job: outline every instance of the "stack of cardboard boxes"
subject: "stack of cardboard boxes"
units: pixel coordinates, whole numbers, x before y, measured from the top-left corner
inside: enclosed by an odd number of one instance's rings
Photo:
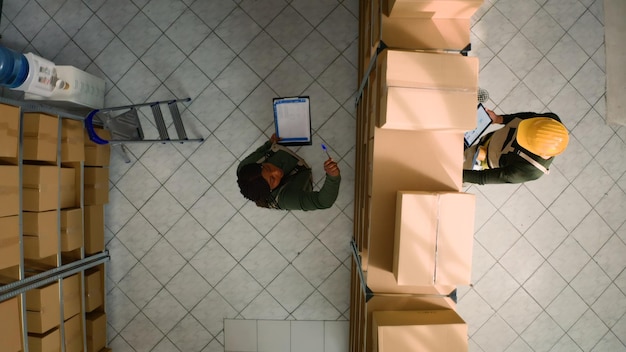
[[[469,45],[469,19],[483,1],[475,0],[383,0],[361,2],[361,36],[360,45],[363,92],[358,106],[354,236],[357,253],[353,262],[351,313],[351,351],[462,351],[468,349],[467,327],[455,310],[455,302],[451,298],[456,286],[470,284],[475,202],[474,195],[462,193],[463,136],[465,131],[473,129],[476,123],[478,72],[478,58],[445,52],[451,49],[460,51]]]
[[[0,224],[0,285],[14,283],[31,275],[39,274],[82,258],[82,248],[86,256],[104,250],[104,221],[102,208],[108,197],[108,174],[92,176],[83,167],[93,160],[85,141],[83,122],[42,113],[23,112],[23,125],[20,127],[20,107],[0,103]],[[104,313],[104,266],[100,266],[88,272],[76,274],[40,287],[26,291],[24,300],[19,296],[0,302],[0,351],[24,351],[24,338],[28,337],[28,351],[58,351],[63,340],[67,352],[82,351],[86,341],[89,351],[99,351],[105,348],[106,320]],[[84,203],[98,205],[101,211],[92,217],[83,217],[82,200],[84,196]],[[18,148],[20,133],[23,137],[21,160]],[[25,319],[28,327],[26,336],[22,334],[22,323]],[[106,152],[107,146],[95,153],[101,158]],[[21,213],[22,219],[22,233],[20,234],[19,219]],[[109,165],[98,158],[98,166]],[[85,297],[83,297],[83,276],[85,283]],[[84,176],[85,190],[80,189]],[[22,315],[22,306],[25,306],[26,316]],[[84,321],[88,331],[83,331]],[[83,311],[83,299],[87,312]]]

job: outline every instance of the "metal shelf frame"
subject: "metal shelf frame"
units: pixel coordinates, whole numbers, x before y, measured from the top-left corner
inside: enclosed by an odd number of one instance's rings
[[[80,258],[65,264],[62,249],[61,222],[61,197],[59,197],[56,210],[57,214],[57,244],[56,267],[41,272],[31,276],[26,277],[26,264],[24,256],[23,191],[23,179],[24,113],[44,113],[58,117],[57,156],[56,165],[59,169],[59,178],[57,189],[61,190],[62,142],[62,121],[66,119],[81,121],[84,127],[85,116],[78,115],[42,104],[0,97],[0,103],[20,107],[18,139],[18,156],[17,165],[19,170],[18,197],[19,211],[18,215],[19,247],[20,257],[18,275],[18,280],[0,286],[0,302],[19,296],[21,301],[21,327],[24,352],[29,352],[28,339],[28,324],[26,304],[26,292],[47,285],[56,281],[59,283],[60,314],[59,319],[59,328],[61,344],[61,351],[65,352],[65,329],[63,297],[63,279],[76,274],[80,274],[81,310],[82,318],[83,350],[87,351],[85,296],[85,270],[92,268],[110,261],[110,256],[107,250],[85,258],[84,244],[80,248]],[[84,162],[73,162],[79,166],[80,174],[79,180],[80,185],[75,186],[79,191],[79,204],[81,215],[84,218]],[[83,237],[85,230],[84,219],[82,224]]]

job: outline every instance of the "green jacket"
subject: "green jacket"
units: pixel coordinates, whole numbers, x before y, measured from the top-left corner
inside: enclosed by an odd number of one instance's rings
[[[547,169],[548,169],[554,158],[545,159],[528,151],[517,144],[516,140],[517,126],[522,120],[537,117],[549,117],[561,122],[559,118],[556,114],[550,113],[539,114],[531,112],[523,112],[514,114],[502,115],[503,119],[504,127],[488,134],[481,138],[479,144],[483,145],[490,139],[487,153],[487,157],[490,162],[491,168],[483,170],[463,170],[463,182],[482,184],[511,183],[521,183],[537,179],[545,173],[520,156],[518,152],[522,152]],[[512,150],[507,147],[511,143]],[[495,167],[491,164],[497,164]]]
[[[330,208],[334,203],[338,195],[341,178],[341,176],[331,176],[327,174],[323,185],[319,191],[313,191],[312,186],[312,171],[304,161],[295,154],[281,149],[272,152],[272,143],[268,141],[240,162],[237,171],[243,166],[251,163],[268,162],[282,169],[284,173],[283,179],[278,187],[271,192],[270,196],[277,201],[278,208],[286,210],[313,210]],[[267,159],[263,161],[265,155],[270,155]]]

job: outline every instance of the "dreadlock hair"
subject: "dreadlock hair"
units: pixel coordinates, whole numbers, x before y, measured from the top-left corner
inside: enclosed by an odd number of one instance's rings
[[[262,164],[252,163],[241,167],[237,174],[237,181],[241,194],[247,199],[255,202],[257,206],[267,208],[269,208],[268,201],[271,190],[269,185],[265,179],[261,175]]]

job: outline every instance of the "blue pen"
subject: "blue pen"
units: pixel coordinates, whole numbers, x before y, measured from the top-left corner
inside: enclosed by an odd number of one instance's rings
[[[327,155],[330,160],[331,158],[327,150],[327,148],[322,142],[321,146],[324,151],[324,153],[325,151]]]

